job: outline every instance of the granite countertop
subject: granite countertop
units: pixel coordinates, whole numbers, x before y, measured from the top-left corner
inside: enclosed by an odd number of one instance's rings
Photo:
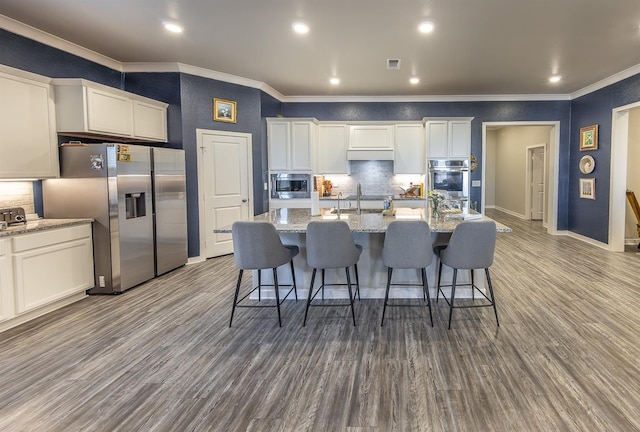
[[[347,221],[353,232],[362,233],[385,233],[389,223],[395,220],[407,220],[416,219],[427,220],[432,232],[452,232],[461,219],[442,218],[437,220],[431,218],[424,208],[412,209],[396,209],[396,216],[383,216],[381,212],[375,212],[364,210],[361,215],[350,213],[343,214],[341,219]],[[306,233],[308,222],[315,220],[330,220],[339,218],[329,209],[321,209],[321,216],[311,216],[311,210],[299,208],[272,209],[268,212],[249,218],[255,221],[267,221],[274,224],[279,233]],[[512,232],[511,228],[497,222],[497,232]],[[231,226],[213,230],[217,233],[231,233]],[[492,220],[486,217],[480,218],[486,220]],[[473,214],[480,215],[474,211]]]
[[[362,202],[363,201],[383,201],[390,195],[364,195],[360,198]],[[427,199],[424,197],[403,197],[399,195],[392,195],[393,200],[397,200],[401,201],[405,200],[416,201],[424,201]],[[349,200],[353,201],[357,200],[357,195],[346,195],[342,197],[341,196],[340,200]],[[332,196],[325,197],[321,196],[319,200],[338,200],[338,195],[330,195]]]
[[[94,220],[90,218],[85,218],[81,219],[39,219],[27,222],[27,224],[17,224],[11,225],[5,230],[0,230],[0,238],[40,231],[48,230],[70,226],[89,223],[93,222]]]

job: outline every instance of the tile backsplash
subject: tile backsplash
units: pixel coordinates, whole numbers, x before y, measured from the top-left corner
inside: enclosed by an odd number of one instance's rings
[[[26,214],[35,214],[33,188],[33,184],[30,180],[23,182],[0,182],[0,208],[17,207],[23,207]]]
[[[407,188],[412,181],[415,184],[423,183],[425,179],[424,176],[416,175],[395,175],[393,161],[349,161],[350,165],[351,175],[325,175],[325,179],[333,181],[333,194],[337,194],[341,192],[345,195],[352,195],[356,193],[356,186],[359,181],[361,185],[363,195],[397,195],[403,192],[403,188]]]

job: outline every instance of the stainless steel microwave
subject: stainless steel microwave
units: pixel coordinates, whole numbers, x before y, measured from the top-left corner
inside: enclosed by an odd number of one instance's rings
[[[270,195],[272,199],[297,199],[310,198],[311,188],[311,178],[310,174],[279,173],[281,174],[271,174],[271,191]]]

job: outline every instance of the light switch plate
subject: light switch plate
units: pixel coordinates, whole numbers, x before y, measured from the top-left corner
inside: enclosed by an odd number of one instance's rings
[[[472,180],[472,187],[480,187],[481,185],[481,180]]]

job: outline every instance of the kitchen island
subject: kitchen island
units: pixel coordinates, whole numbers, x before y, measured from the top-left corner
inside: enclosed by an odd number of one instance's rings
[[[313,217],[309,209],[283,208],[273,210],[250,218],[255,221],[267,221],[274,225],[284,244],[297,245],[300,249],[300,254],[294,258],[294,264],[299,294],[302,298],[306,298],[311,278],[312,269],[306,264],[306,232],[308,223],[313,220],[343,220],[348,223],[353,233],[355,242],[364,248],[358,264],[361,298],[384,298],[387,274],[387,270],[382,261],[382,251],[385,232],[390,222],[397,220],[428,220],[433,241],[440,235],[451,233],[464,215],[451,216],[434,219],[425,208],[409,209],[397,209],[395,216],[383,216],[380,211],[363,210],[359,216],[353,211],[346,211],[339,215],[328,209],[321,209],[321,214]],[[394,283],[417,283],[419,279],[419,271],[398,269],[394,271]],[[420,289],[398,287],[392,289],[390,297],[421,298],[422,294]],[[326,283],[345,283],[344,269],[326,271]],[[435,296],[436,276],[436,257],[427,269],[427,276],[431,294]],[[325,298],[347,298],[347,290],[343,287],[326,287]],[[282,267],[278,272],[278,278],[281,284],[291,284],[291,277],[288,268]],[[452,271],[445,267],[443,273],[443,284],[450,283]],[[460,284],[468,283],[469,278],[468,272],[461,271],[458,279]],[[456,289],[457,297],[470,296],[470,288]],[[497,232],[502,233],[512,232],[509,227],[496,222]],[[484,280],[484,273],[476,271],[477,286],[481,287]],[[271,283],[270,272],[263,272],[264,283]],[[475,213],[466,217],[488,220],[488,218]],[[215,231],[219,233],[231,233],[231,226]],[[266,289],[264,295],[270,295]]]

